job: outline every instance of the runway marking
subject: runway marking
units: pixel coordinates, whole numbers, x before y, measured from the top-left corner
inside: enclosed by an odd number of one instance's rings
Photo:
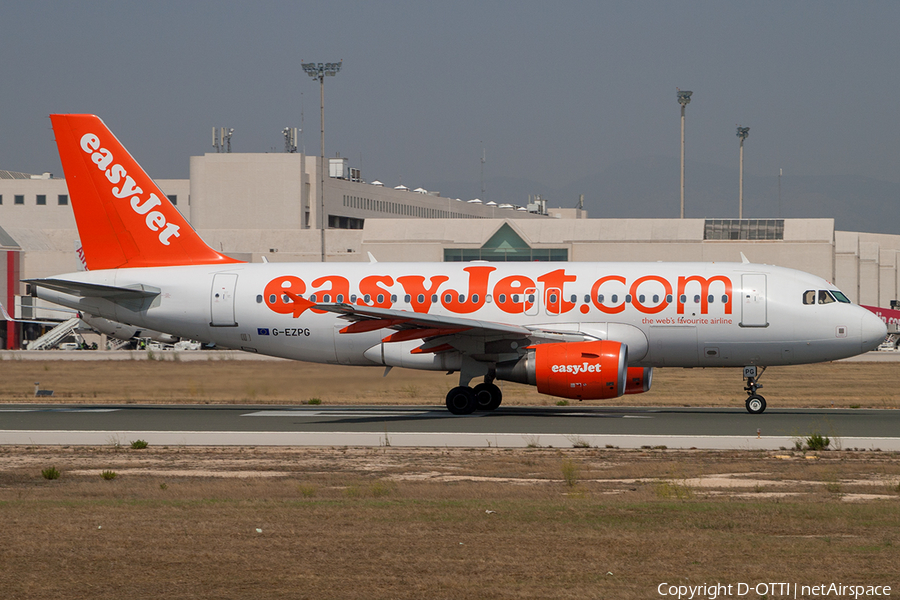
[[[326,417],[343,418],[354,417],[358,418],[381,417],[408,417],[429,416],[442,418],[455,416],[444,410],[431,410],[411,411],[389,410],[362,411],[358,410],[318,410],[296,409],[287,409],[283,410],[267,410],[257,411],[240,415],[244,417]],[[483,412],[466,416],[475,417],[485,416]]]
[[[116,408],[42,408],[0,408],[0,413],[20,413],[43,412],[81,413],[102,413],[115,412],[122,409]]]

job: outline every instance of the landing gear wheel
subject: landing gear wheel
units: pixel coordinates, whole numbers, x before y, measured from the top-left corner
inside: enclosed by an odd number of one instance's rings
[[[465,415],[470,414],[478,408],[478,401],[475,393],[473,389],[467,386],[459,386],[450,390],[446,397],[446,404],[447,408],[452,414],[459,415]]]
[[[745,405],[747,410],[751,414],[762,414],[766,408],[766,401],[764,397],[760,395],[752,395],[747,398]]]
[[[502,392],[499,387],[492,383],[482,383],[475,386],[473,391],[477,399],[478,410],[488,411],[492,411],[499,407],[502,401]]]

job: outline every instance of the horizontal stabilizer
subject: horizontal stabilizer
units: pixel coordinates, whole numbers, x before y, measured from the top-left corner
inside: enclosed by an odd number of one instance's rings
[[[138,284],[134,286],[120,287],[50,278],[48,279],[40,279],[22,280],[26,283],[60,292],[77,296],[103,298],[113,301],[132,299],[146,299],[160,295],[160,288]]]

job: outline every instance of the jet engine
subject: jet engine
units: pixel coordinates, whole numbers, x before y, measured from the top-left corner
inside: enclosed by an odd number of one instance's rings
[[[629,367],[627,370],[625,394],[637,394],[646,392],[650,390],[652,378],[652,367]]]
[[[619,342],[605,340],[601,341],[552,343],[541,344],[527,348],[526,354],[517,361],[497,364],[496,375],[497,379],[536,385],[539,392],[558,397],[577,399],[603,399],[619,397],[626,393],[630,374],[637,379],[632,385],[637,393],[637,389],[646,386],[649,390],[650,376],[649,369],[627,369],[627,347]]]

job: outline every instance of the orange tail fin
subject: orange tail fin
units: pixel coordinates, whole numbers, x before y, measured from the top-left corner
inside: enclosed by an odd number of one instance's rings
[[[207,245],[99,118],[93,115],[50,115],[71,201],[88,268],[92,270],[123,268],[237,263],[241,262],[221,254]]]

